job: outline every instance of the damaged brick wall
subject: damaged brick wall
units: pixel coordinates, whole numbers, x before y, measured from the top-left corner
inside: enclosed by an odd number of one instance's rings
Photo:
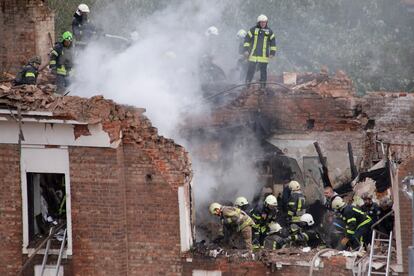
[[[180,224],[178,194],[178,187],[184,187],[188,192],[191,175],[191,165],[186,150],[172,140],[158,135],[158,131],[143,114],[143,109],[122,106],[100,96],[89,99],[77,97],[56,97],[46,89],[41,91],[41,87],[22,87],[14,89],[0,87],[0,108],[14,109],[18,106],[24,111],[52,111],[54,119],[73,120],[94,124],[101,123],[111,142],[119,142],[117,148],[77,147],[69,146],[72,215],[73,255],[71,259],[65,260],[65,273],[76,275],[180,275],[182,270],[180,247]],[[0,224],[1,229],[9,227],[5,240],[12,239],[10,246],[10,255],[0,252],[0,270],[8,262],[14,270],[6,270],[6,275],[14,275],[15,269],[20,268],[28,256],[22,255],[20,174],[18,174],[19,156],[4,153],[0,157],[0,167],[5,163],[8,173],[18,172],[5,179],[14,178],[9,188],[6,183],[1,183],[2,191],[13,190],[13,199],[18,209],[12,219],[16,221],[14,225],[2,220]],[[90,134],[86,126],[74,128],[73,136],[77,138]],[[13,160],[17,162],[15,171],[6,163]],[[17,146],[9,146],[17,150]]]
[[[0,144],[0,210],[0,242],[1,246],[0,255],[0,275],[16,275],[21,266],[22,257],[21,253],[22,241],[22,200],[20,184],[20,155],[18,145],[4,145]]]
[[[46,63],[49,51],[52,46],[52,42],[50,38],[54,38],[54,14],[47,6],[46,1],[36,0],[2,0],[0,4],[0,71],[15,72],[32,56],[39,55],[43,58],[43,63]]]
[[[283,139],[291,141],[293,145],[297,147],[306,140],[314,140],[320,143],[322,150],[328,161],[328,166],[331,178],[340,170],[342,174],[350,178],[349,162],[347,156],[346,143],[351,141],[355,157],[355,162],[358,167],[362,164],[362,170],[366,170],[383,157],[380,141],[384,143],[385,150],[389,146],[391,157],[398,163],[402,162],[400,169],[400,181],[410,172],[414,173],[414,164],[409,160],[414,160],[414,131],[414,94],[395,92],[369,92],[363,96],[357,96],[350,80],[342,74],[327,76],[323,74],[310,74],[311,79],[305,82],[285,87],[270,86],[266,91],[260,91],[255,88],[245,89],[237,92],[239,94],[213,111],[210,118],[192,118],[187,123],[185,130],[194,135],[199,135],[201,143],[197,146],[199,151],[193,152],[213,161],[220,159],[220,137],[205,138],[205,133],[213,133],[220,130],[237,126],[252,127],[251,120],[255,115],[260,114],[269,121],[269,133],[265,138],[274,144],[283,144]],[[401,232],[403,243],[402,249],[404,253],[404,268],[407,272],[407,248],[411,243],[411,201],[400,192],[400,204],[396,207],[401,216]],[[300,164],[301,158],[307,154],[312,154],[313,147],[298,152],[287,148],[279,148],[285,154],[294,156]],[[342,179],[333,177],[334,184],[340,183]],[[340,163],[337,159],[341,153],[344,157]],[[209,151],[209,155],[202,154]]]
[[[400,210],[400,214],[402,239],[401,238],[403,253],[403,262],[405,274],[402,275],[408,275],[408,268],[409,262],[408,247],[412,245],[412,208],[412,203],[411,199],[407,196],[403,190],[402,182],[405,177],[409,175],[414,175],[414,158],[410,158],[403,161],[401,165],[398,169],[398,175],[399,195],[399,206],[393,206],[398,210]]]
[[[280,275],[286,276],[309,275],[310,266],[295,266],[283,265],[280,269],[276,269],[276,265],[272,266],[256,261],[231,261],[224,259],[215,260],[209,259],[199,259],[195,258],[190,262],[184,264],[184,268],[183,275],[188,276],[192,276],[194,270],[221,271],[223,276],[238,275],[258,276],[269,275],[279,276]],[[313,275],[322,276],[326,275],[347,276],[352,275],[352,271],[345,268],[346,264],[343,258],[333,258],[324,262],[324,267],[321,269],[313,269]]]

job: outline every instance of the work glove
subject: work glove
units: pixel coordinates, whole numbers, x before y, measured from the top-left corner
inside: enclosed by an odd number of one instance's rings
[[[275,55],[270,55],[269,57],[271,60],[274,56]]]
[[[244,52],[244,57],[247,58],[249,57],[249,52],[247,51]]]

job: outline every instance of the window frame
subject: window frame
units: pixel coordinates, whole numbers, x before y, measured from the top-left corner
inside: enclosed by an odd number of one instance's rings
[[[50,173],[65,174],[66,206],[67,236],[67,244],[63,256],[72,255],[72,231],[71,208],[70,175],[69,156],[68,147],[64,146],[50,148],[44,146],[22,145],[20,162],[21,174],[22,204],[22,218],[23,236],[22,253],[32,255],[35,249],[33,248],[28,248],[29,244],[29,228],[28,205],[27,173]],[[58,250],[49,250],[49,254],[58,254]],[[40,249],[37,254],[44,254],[45,249]]]

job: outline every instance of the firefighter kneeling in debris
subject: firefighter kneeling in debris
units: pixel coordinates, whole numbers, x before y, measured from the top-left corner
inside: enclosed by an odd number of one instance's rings
[[[291,241],[293,245],[304,246],[308,246],[314,248],[324,243],[323,242],[318,232],[315,228],[315,225],[313,217],[311,214],[305,213],[300,218],[300,222],[297,223],[298,227],[297,231],[296,231],[289,237],[288,241]]]
[[[345,249],[349,247],[353,249],[359,248],[362,245],[366,245],[365,246],[371,242],[371,237],[372,233],[371,231],[372,219],[364,212],[360,209],[350,204],[345,203],[341,197],[337,196],[332,202],[332,209],[337,210],[339,213],[345,224],[345,237],[341,240],[339,246],[338,244],[339,249]]]
[[[271,250],[279,249],[283,248],[285,245],[289,240],[289,233],[286,229],[281,227],[279,223],[274,222],[270,222],[272,223],[269,223],[269,230],[263,244],[265,249],[273,249]]]
[[[250,251],[253,249],[252,244],[252,227],[254,224],[253,220],[243,211],[238,208],[230,206],[223,206],[218,203],[212,203],[209,208],[210,213],[217,216],[221,218],[223,224],[219,232],[221,237],[223,234],[223,226],[226,225],[234,226],[236,228],[236,232],[241,234],[243,238],[245,245],[246,249]]]
[[[269,195],[265,198],[264,203],[262,208],[255,208],[251,213],[252,218],[253,218],[255,223],[254,230],[254,240],[255,246],[262,246],[265,238],[269,230],[269,224],[276,221],[278,214],[277,206],[278,206],[277,198],[273,195]]]
[[[41,57],[39,56],[33,56],[28,62],[16,76],[16,77],[13,84],[16,85],[20,85],[25,84],[34,85],[36,84],[39,71],[39,68],[42,62]]]

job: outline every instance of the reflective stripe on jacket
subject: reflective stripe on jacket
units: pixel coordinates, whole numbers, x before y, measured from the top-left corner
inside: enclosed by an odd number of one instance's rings
[[[344,221],[346,225],[346,235],[349,237],[355,234],[355,231],[371,223],[372,221],[371,217],[369,216],[364,212],[358,208],[354,206],[350,205],[346,205],[348,206],[345,206],[341,213]]]
[[[272,30],[267,27],[263,29],[257,26],[250,29],[245,38],[244,43],[244,50],[249,52],[249,61],[253,62],[268,63],[270,55],[275,55],[276,49],[276,45],[275,36]]]
[[[301,215],[302,215],[307,212],[306,211],[306,205],[305,207],[306,202],[305,198],[301,191],[294,191],[296,192],[292,192],[288,202],[288,215],[291,219],[291,222],[299,222],[300,220]]]
[[[222,215],[223,223],[225,224],[236,225],[237,227],[237,231],[239,232],[248,226],[253,226],[254,224],[253,220],[243,211],[236,207],[227,206],[223,206],[225,207],[222,207]]]
[[[56,43],[54,47],[50,53],[50,57],[49,68],[53,70],[56,70],[56,73],[60,75],[67,76],[72,66],[71,65],[72,63],[70,59],[70,55],[65,55],[66,47],[64,47],[63,43],[59,42],[57,43]]]

